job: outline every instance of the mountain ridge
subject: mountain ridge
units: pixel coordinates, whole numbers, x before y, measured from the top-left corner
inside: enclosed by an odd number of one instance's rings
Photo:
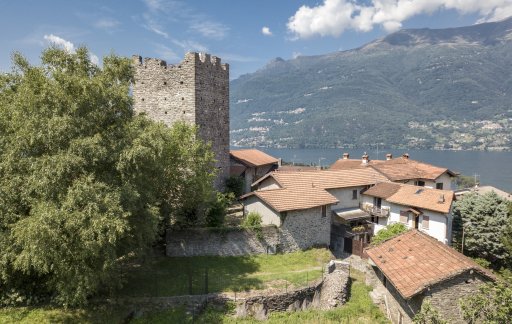
[[[512,17],[499,22],[447,29],[405,29],[351,50],[312,56],[300,56],[292,60],[275,59],[254,73],[244,75],[231,82],[231,129],[232,145],[288,147],[363,147],[377,143],[397,147],[455,149],[488,149],[509,150],[511,145],[510,131],[512,112]]]

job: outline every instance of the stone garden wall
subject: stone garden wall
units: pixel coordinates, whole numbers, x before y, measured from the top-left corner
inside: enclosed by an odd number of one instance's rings
[[[168,231],[166,241],[166,255],[171,257],[216,255],[217,256],[235,256],[261,254],[273,254],[277,252],[291,252],[317,245],[313,240],[310,244],[301,244],[301,247],[296,244],[289,244],[290,240],[288,231],[283,232],[281,229],[274,226],[264,226],[259,234],[254,231],[241,228],[207,229],[190,229],[175,231]]]

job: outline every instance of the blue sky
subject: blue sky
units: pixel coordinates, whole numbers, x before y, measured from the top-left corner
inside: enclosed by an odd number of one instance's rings
[[[77,46],[85,45],[89,48],[95,60],[111,52],[125,56],[139,54],[145,57],[160,57],[171,63],[178,63],[186,51],[205,51],[218,56],[230,64],[231,78],[257,70],[275,57],[289,59],[298,55],[315,55],[354,48],[402,28],[440,28],[470,25],[478,22],[500,20],[512,14],[512,0],[351,0],[186,0],[102,0],[56,0],[52,1],[28,0],[0,0],[0,71],[10,70],[10,55],[14,50],[22,52],[33,64],[38,64],[41,50],[52,42],[73,51]]]

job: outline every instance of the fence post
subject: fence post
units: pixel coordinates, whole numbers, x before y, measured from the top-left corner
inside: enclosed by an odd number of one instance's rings
[[[208,294],[208,268],[205,267],[205,294]]]
[[[193,293],[193,286],[192,273],[189,268],[188,271],[188,287],[189,295],[192,295]]]

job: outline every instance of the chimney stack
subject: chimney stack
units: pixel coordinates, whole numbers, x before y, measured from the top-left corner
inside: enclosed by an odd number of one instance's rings
[[[343,160],[348,160],[349,158],[349,153],[343,153]]]
[[[368,164],[369,160],[369,155],[365,152],[363,156],[362,157],[362,164]]]
[[[408,153],[404,153],[402,156],[402,158],[407,159],[409,159],[409,154]]]
[[[392,154],[388,153],[387,155],[386,153],[386,160],[391,160],[392,158]]]
[[[439,198],[438,203],[444,203],[445,201],[445,199],[444,194],[441,194]]]

